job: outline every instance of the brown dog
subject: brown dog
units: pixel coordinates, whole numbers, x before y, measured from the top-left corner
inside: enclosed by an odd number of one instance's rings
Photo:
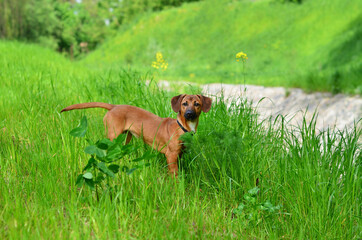
[[[92,108],[104,108],[108,110],[103,120],[109,140],[113,140],[120,134],[127,133],[126,144],[130,141],[133,136],[138,137],[142,136],[144,141],[155,149],[165,154],[168,164],[169,172],[177,176],[178,170],[177,160],[181,153],[182,147],[179,137],[184,133],[190,131],[196,132],[198,124],[199,116],[202,111],[206,113],[210,110],[212,101],[210,98],[200,95],[190,95],[182,94],[172,98],[171,103],[173,111],[178,112],[177,119],[166,118],[162,118],[151,113],[143,109],[134,106],[126,105],[112,105],[112,104],[96,102],[77,104],[66,107],[61,112],[77,109]]]

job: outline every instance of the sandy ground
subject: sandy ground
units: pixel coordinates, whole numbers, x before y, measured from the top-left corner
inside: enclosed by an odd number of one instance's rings
[[[350,96],[341,94],[333,95],[330,93],[323,93],[317,92],[308,94],[299,89],[287,89],[280,87],[267,87],[248,85],[216,84],[208,84],[202,86],[202,92],[212,96],[219,96],[224,95],[225,99],[236,99],[245,98],[252,103],[260,115],[261,120],[270,117],[274,118],[280,114],[284,116],[287,121],[292,125],[301,125],[304,115],[309,123],[315,112],[318,114],[316,125],[317,130],[324,130],[328,128],[336,128],[341,130],[345,128],[351,129],[362,117],[362,98],[359,96]],[[357,125],[361,127],[361,121]]]

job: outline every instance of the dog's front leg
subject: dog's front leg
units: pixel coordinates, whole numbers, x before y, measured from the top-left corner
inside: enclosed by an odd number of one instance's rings
[[[172,175],[176,177],[178,176],[178,162],[177,162],[179,154],[178,152],[171,152],[167,151],[165,155],[167,159],[167,161],[169,172]]]

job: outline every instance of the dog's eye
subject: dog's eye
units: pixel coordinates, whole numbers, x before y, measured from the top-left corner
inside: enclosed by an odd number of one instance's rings
[[[200,106],[200,105],[197,101],[196,103],[195,101],[194,106]]]
[[[186,106],[188,106],[188,104],[189,103],[185,102],[181,105]]]

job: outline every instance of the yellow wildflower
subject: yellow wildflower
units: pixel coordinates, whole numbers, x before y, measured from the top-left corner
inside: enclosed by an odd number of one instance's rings
[[[156,55],[156,61],[153,61],[151,66],[157,69],[161,68],[164,72],[167,69],[168,65],[169,64],[165,61],[161,52],[157,52]]]
[[[236,55],[236,61],[239,62],[240,60],[240,59],[244,62],[248,59],[247,54],[243,52],[238,52]]]

